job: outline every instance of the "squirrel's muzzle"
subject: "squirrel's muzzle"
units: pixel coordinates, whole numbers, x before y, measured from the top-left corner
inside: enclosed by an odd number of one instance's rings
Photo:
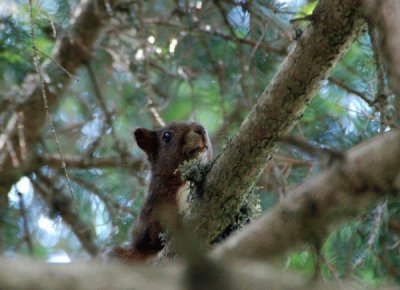
[[[183,149],[185,155],[188,159],[199,158],[200,160],[201,155],[207,151],[209,147],[207,134],[204,129],[200,130],[195,129],[186,134],[185,139],[185,143]]]

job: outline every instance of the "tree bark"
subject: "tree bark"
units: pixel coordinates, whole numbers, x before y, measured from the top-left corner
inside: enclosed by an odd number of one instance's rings
[[[388,191],[394,193],[400,189],[400,131],[395,131],[378,136],[355,147],[343,155],[343,159],[337,160],[331,168],[308,180],[292,192],[288,194],[288,198],[271,211],[236,234],[215,249],[214,253],[218,256],[238,256],[256,259],[264,259],[279,255],[295,247],[306,243],[320,245],[330,232],[334,226],[355,216],[364,209],[383,199]]]
[[[313,97],[321,81],[327,76],[346,49],[353,41],[364,22],[362,18],[359,0],[321,0],[310,17],[310,23],[290,53],[284,61],[273,79],[243,123],[233,140],[229,142],[215,163],[207,178],[205,186],[205,193],[201,201],[195,203],[187,217],[199,236],[209,243],[220,233],[231,224],[238,210],[249,194],[265,164],[276,150],[278,139],[290,131]]]
[[[170,290],[184,289],[193,290],[196,288],[189,288],[184,283],[186,274],[184,265],[176,263],[150,268],[143,265],[129,265],[113,264],[103,265],[95,263],[47,264],[40,262],[28,260],[14,260],[0,259],[0,289],[17,290],[37,289],[58,290],[68,290],[72,289],[89,290],[127,289],[144,290],[153,290],[157,289]],[[334,283],[319,283],[312,285],[308,283],[302,278],[294,274],[275,270],[264,263],[262,264],[246,261],[229,261],[229,268],[232,273],[231,278],[234,282],[235,290],[251,289],[256,290],[269,289],[292,290],[320,290],[353,289],[373,290],[364,286],[348,285],[344,282],[339,285]],[[379,289],[394,290],[395,288],[388,287]],[[213,284],[212,279],[206,282]],[[215,275],[219,275],[218,271]]]
[[[400,126],[400,49],[399,51],[400,43],[400,2],[397,0],[381,0],[375,1],[367,0],[363,0],[365,9],[365,13],[370,21],[379,29],[381,38],[380,40],[387,63],[389,75],[389,80],[392,88],[396,96],[395,107],[397,113],[396,117],[398,124],[396,125]]]

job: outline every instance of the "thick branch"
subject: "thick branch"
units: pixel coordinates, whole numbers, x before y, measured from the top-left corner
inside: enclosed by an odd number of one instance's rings
[[[152,290],[157,289],[170,290],[183,289],[194,290],[183,285],[184,267],[180,264],[170,264],[159,267],[147,267],[143,265],[125,265],[113,264],[103,265],[92,263],[49,264],[27,260],[14,260],[0,259],[0,288],[12,290],[39,289],[53,289],[62,290],[79,289],[84,290],[123,289]],[[277,289],[286,290],[293,289],[302,290],[371,289],[364,286],[358,287],[351,285],[321,283],[310,285],[296,275],[275,270],[269,266],[252,262],[234,261],[229,263],[229,268],[233,273],[235,289],[239,290],[250,289],[266,289],[267,284],[269,289]],[[386,290],[396,289],[387,287]],[[216,271],[215,276],[220,275]],[[212,280],[208,282],[212,284]]]
[[[319,243],[329,234],[330,228],[342,221],[347,220],[386,196],[385,193],[396,188],[400,190],[400,131],[394,131],[387,134],[378,136],[355,147],[344,155],[344,159],[337,161],[334,166],[314,178],[308,180],[288,195],[288,199],[283,202],[273,210],[232,237],[214,250],[217,255],[235,255],[261,259],[279,255],[294,247],[308,243]]]
[[[367,0],[363,0],[365,8],[365,11],[370,20],[377,26],[381,34],[381,45],[388,64],[390,82],[396,97],[396,101],[397,117],[400,126],[400,53],[399,49],[400,45],[400,2],[397,0],[381,0],[377,1]]]
[[[278,139],[289,131],[300,117],[315,93],[322,79],[326,77],[345,50],[351,44],[363,22],[360,9],[359,1],[355,0],[321,0],[310,18],[311,22],[292,51],[284,61],[279,70],[246,119],[234,139],[230,142],[213,167],[206,182],[204,200],[196,204],[189,218],[193,221],[198,233],[209,242],[232,222],[233,217],[255,183],[266,162],[272,155],[276,148]]]

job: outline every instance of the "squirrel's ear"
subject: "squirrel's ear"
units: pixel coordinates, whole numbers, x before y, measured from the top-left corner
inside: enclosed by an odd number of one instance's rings
[[[158,147],[157,141],[157,137],[156,132],[143,128],[139,128],[134,131],[134,133],[135,139],[139,147],[149,155],[151,155],[155,152],[157,151],[157,145]]]

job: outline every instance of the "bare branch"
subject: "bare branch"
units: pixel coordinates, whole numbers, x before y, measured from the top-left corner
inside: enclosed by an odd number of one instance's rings
[[[98,157],[94,158],[88,157],[84,158],[80,156],[74,156],[66,155],[65,160],[70,168],[80,169],[101,168],[113,168],[122,167],[134,171],[138,171],[143,168],[144,162],[143,160],[135,158],[132,156],[128,156],[127,155],[125,159],[121,159],[120,156]],[[44,156],[39,156],[37,160],[39,165],[46,165],[55,168],[59,167],[60,158],[55,155],[42,155]]]
[[[365,93],[358,91],[346,84],[345,83],[344,81],[333,77],[329,77],[328,79],[332,84],[336,85],[351,94],[355,95],[359,97],[363,100],[369,105],[372,105],[373,103],[373,102]]]
[[[194,33],[198,32],[196,33],[211,35],[218,37],[225,40],[231,41],[236,43],[248,45],[254,47],[258,46],[262,50],[269,52],[275,53],[279,55],[284,56],[287,54],[286,47],[282,48],[277,48],[266,45],[268,44],[262,43],[258,44],[258,42],[245,38],[239,38],[223,32],[217,29],[214,29],[208,26],[200,26],[192,28],[189,32]],[[167,26],[179,29],[182,32],[187,30],[178,23],[157,19],[152,18],[144,19],[144,23],[154,24],[158,25]]]
[[[71,198],[60,190],[56,189],[51,180],[43,175],[39,172],[35,172],[37,179],[33,179],[31,180],[34,187],[41,196],[51,210],[60,215],[65,223],[69,226],[81,243],[83,248],[92,256],[96,256],[98,252],[98,248],[95,244],[95,234],[92,227],[84,223],[80,216],[73,210]]]
[[[18,191],[17,193],[19,198],[19,203],[20,213],[22,220],[24,236],[24,240],[26,241],[28,248],[30,254],[33,255],[34,251],[33,248],[33,244],[31,234],[29,230],[29,224],[27,215],[26,208],[23,198],[22,194]]]

